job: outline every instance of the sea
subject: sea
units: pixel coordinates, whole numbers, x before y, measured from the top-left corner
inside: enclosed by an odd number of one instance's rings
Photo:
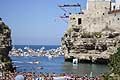
[[[50,58],[43,56],[39,57],[35,56],[28,56],[30,57],[26,56],[28,57],[24,56],[25,57],[21,56],[12,56],[11,58],[14,66],[15,64],[17,68],[16,67],[17,72],[34,72],[39,74],[40,73],[54,73],[59,74],[64,73],[71,74],[75,74],[80,76],[91,75],[92,72],[92,76],[96,76],[100,75],[109,71],[109,69],[107,65],[99,64],[94,64],[84,63],[80,63],[76,65],[72,64],[74,63],[69,62],[65,62],[64,57],[65,56],[62,56]],[[14,45],[15,48],[20,49],[18,48],[24,49],[24,47],[29,47],[36,50],[36,49],[40,49],[41,47],[45,47],[45,50],[54,49],[58,48],[59,47],[61,46],[57,45],[28,45],[30,46],[26,45]],[[38,61],[41,63],[37,64],[32,64],[33,61]]]

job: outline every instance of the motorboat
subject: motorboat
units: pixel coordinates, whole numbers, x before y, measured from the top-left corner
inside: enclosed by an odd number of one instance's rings
[[[32,62],[28,62],[26,63],[35,64],[39,64],[41,62],[39,61],[34,61]]]

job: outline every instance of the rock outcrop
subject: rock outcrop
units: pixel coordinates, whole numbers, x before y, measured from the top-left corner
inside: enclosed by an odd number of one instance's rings
[[[117,49],[120,45],[120,10],[115,10],[117,9],[112,10],[111,8],[115,6],[110,5],[113,3],[111,1],[105,0],[88,0],[88,9],[82,12],[82,14],[70,14],[68,24],[69,26],[67,30],[62,38],[62,47],[64,54],[65,52],[65,57],[66,59],[73,58],[77,58],[80,60],[89,60],[93,62],[105,60],[108,60],[111,54],[112,56],[117,50]]]
[[[13,69],[11,60],[9,56],[8,57],[9,51],[10,51],[12,47],[11,42],[11,31],[7,25],[5,25],[5,24],[0,17],[0,67],[2,71],[8,71],[6,70],[10,71],[14,70]]]

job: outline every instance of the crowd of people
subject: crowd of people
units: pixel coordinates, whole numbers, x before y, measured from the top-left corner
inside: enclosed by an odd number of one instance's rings
[[[12,72],[14,73],[10,72],[7,72],[3,74],[0,78],[0,80],[104,80],[100,78],[102,77],[97,76],[95,77],[81,76],[81,77],[77,75],[62,73],[64,74],[59,74],[51,73],[53,74],[47,73],[44,74],[42,73],[37,74],[33,72]]]

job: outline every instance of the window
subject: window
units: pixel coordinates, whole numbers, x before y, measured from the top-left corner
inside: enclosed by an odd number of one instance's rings
[[[115,6],[113,6],[113,10],[115,10]]]
[[[0,18],[0,21],[2,21],[2,18]]]
[[[75,18],[72,19],[75,20]]]
[[[104,13],[103,14],[104,16]]]
[[[78,18],[78,25],[81,24],[81,18]]]
[[[117,19],[120,20],[120,18]]]

